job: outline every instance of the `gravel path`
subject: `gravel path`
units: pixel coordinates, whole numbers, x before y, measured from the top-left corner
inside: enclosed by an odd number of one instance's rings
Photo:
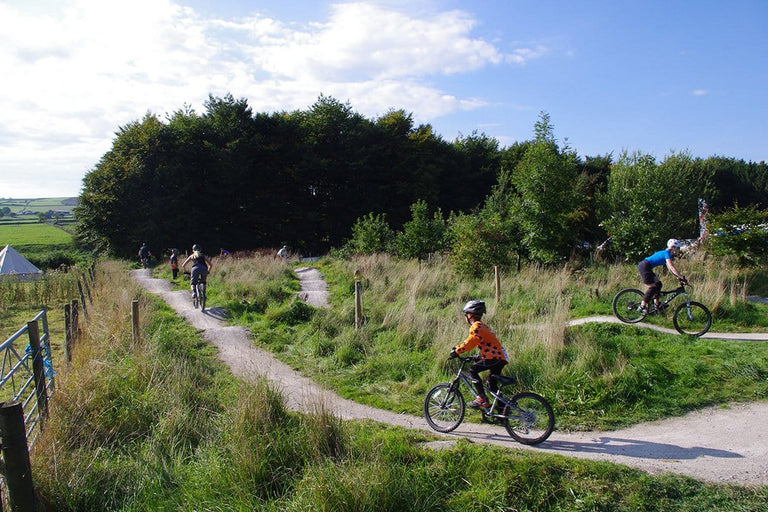
[[[136,270],[131,273],[148,291],[161,297],[190,324],[203,331],[204,337],[218,348],[220,357],[237,376],[247,380],[263,375],[275,382],[286,396],[287,406],[294,410],[327,410],[344,419],[368,419],[409,428],[424,430],[448,440],[464,438],[477,442],[494,444],[516,449],[534,450],[574,457],[620,463],[654,474],[669,472],[687,475],[702,481],[741,484],[768,485],[768,402],[740,404],[702,410],[677,418],[642,424],[618,431],[568,433],[555,431],[547,441],[535,447],[527,447],[513,441],[502,427],[466,421],[452,434],[440,434],[431,430],[422,417],[384,411],[346,400],[299,374],[267,352],[252,345],[247,328],[226,326],[226,312],[214,306],[202,313],[193,309],[188,291],[173,291],[169,281],[151,278],[150,270]],[[327,290],[319,272],[311,268],[296,269],[302,284],[301,297],[321,307],[327,307]],[[611,317],[596,317],[571,323],[589,321],[613,321]]]

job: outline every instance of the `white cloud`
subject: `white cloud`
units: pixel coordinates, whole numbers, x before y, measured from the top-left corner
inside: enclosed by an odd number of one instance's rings
[[[708,91],[703,89],[694,89],[691,94],[695,96],[703,96],[708,94]]]
[[[274,111],[307,108],[323,93],[351,103],[356,110],[366,115],[379,115],[394,107],[412,111],[417,119],[427,120],[484,105],[481,99],[458,97],[436,85],[440,77],[507,63],[522,64],[545,53],[543,48],[522,48],[506,55],[488,41],[471,35],[476,21],[463,10],[414,14],[369,2],[333,3],[327,20],[301,26],[261,16],[233,20],[207,19],[171,0],[137,0],[117,3],[109,0],[50,0],[29,3],[0,3],[0,64],[5,74],[0,86],[0,138],[4,148],[0,153],[0,173],[4,176],[32,169],[46,169],[49,175],[58,172],[75,173],[69,193],[75,193],[86,170],[96,164],[119,126],[142,117],[148,111],[163,114],[189,104],[198,109],[210,94],[220,96],[230,91],[235,97],[246,97],[255,111]]]

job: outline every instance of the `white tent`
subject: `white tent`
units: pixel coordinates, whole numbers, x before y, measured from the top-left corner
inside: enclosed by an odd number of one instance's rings
[[[42,276],[43,272],[31,263],[14,249],[10,245],[6,245],[0,252],[0,276],[15,276],[21,279],[36,279]]]

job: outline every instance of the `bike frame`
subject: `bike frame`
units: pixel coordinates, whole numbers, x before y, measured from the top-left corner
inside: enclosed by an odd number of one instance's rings
[[[678,296],[683,295],[686,301],[689,301],[688,295],[685,290],[683,286],[679,286],[678,288],[671,290],[664,291],[660,291],[660,298],[667,296],[661,303],[668,304]]]
[[[688,294],[685,289],[685,286],[681,284],[681,285],[674,289],[665,291],[663,290],[659,292],[659,299],[665,298],[664,300],[660,300],[660,305],[668,305],[676,298],[681,295],[683,296],[686,304],[690,304],[690,298]],[[653,312],[659,312],[658,308]]]
[[[515,405],[505,399],[502,394],[502,388],[506,385],[511,384],[515,380],[508,377],[498,376],[496,379],[499,385],[498,389],[495,393],[481,382],[484,391],[493,398],[491,405],[487,410],[481,410],[484,416],[495,418],[503,418],[518,417],[507,414],[501,414],[494,412],[499,409],[501,404],[503,410],[511,410],[518,414],[524,414],[525,412],[521,410]],[[458,366],[457,375],[451,382],[451,388],[460,393],[460,383],[464,384],[474,397],[478,397],[477,393],[470,376],[464,369],[467,364],[477,360],[472,357],[463,357],[457,356],[460,362]],[[493,375],[488,378],[495,378]]]

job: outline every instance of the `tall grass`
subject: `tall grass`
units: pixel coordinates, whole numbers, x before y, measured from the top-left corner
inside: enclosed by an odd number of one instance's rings
[[[289,324],[267,314],[233,319],[252,328],[257,342],[274,351],[281,358],[349,398],[388,409],[419,414],[424,393],[435,383],[446,379],[451,370],[446,358],[451,348],[466,337],[468,328],[459,310],[468,299],[485,299],[490,309],[483,320],[494,329],[512,358],[505,372],[516,375],[521,388],[539,391],[553,401],[561,428],[609,428],[681,413],[711,404],[768,397],[768,353],[764,345],[708,340],[689,340],[676,335],[659,334],[629,326],[591,324],[567,329],[568,319],[594,314],[611,315],[611,297],[623,287],[639,287],[635,265],[597,265],[587,268],[524,266],[519,273],[502,274],[500,296],[497,302],[493,275],[482,281],[457,276],[448,263],[437,260],[429,263],[399,260],[382,254],[351,259],[327,259],[318,264],[330,286],[332,307],[328,310],[311,310],[310,321]],[[678,265],[693,283],[691,297],[711,306],[716,319],[714,330],[764,330],[768,325],[768,308],[736,300],[734,305],[716,298],[735,283],[743,282],[744,270],[723,265],[721,260],[683,260]],[[363,281],[364,328],[354,329],[354,276]],[[730,373],[727,368],[745,365],[756,369],[750,377]],[[653,321],[672,327],[670,318],[660,318]],[[701,353],[719,354],[721,358],[699,358]],[[662,280],[671,284],[675,281],[663,274]]]
[[[303,414],[288,412],[282,395],[264,378],[251,382],[236,381],[217,360],[213,349],[192,329],[157,300],[145,295],[126,276],[124,264],[106,263],[99,266],[93,305],[71,368],[61,373],[60,384],[51,404],[52,415],[33,452],[33,477],[44,511],[154,511],[185,510],[344,511],[605,510],[732,510],[735,505],[753,511],[768,504],[767,489],[703,484],[684,477],[650,477],[640,472],[612,465],[459,442],[455,449],[436,451],[423,448],[431,435],[362,422],[343,422],[326,411],[321,401]],[[376,333],[367,328],[356,333],[336,325],[338,337],[356,340],[373,354],[378,350]],[[139,298],[142,337],[138,344],[132,340],[128,307],[133,298]],[[328,330],[340,317],[330,310],[325,317],[317,311],[307,325]],[[433,300],[429,293],[415,299],[414,318],[421,316],[420,302]],[[454,286],[437,280],[424,279],[418,287]],[[408,304],[414,287],[408,286],[403,298],[393,296],[394,302]],[[373,322],[383,322],[384,307],[372,315]],[[462,299],[434,309],[448,312]],[[393,325],[381,333],[393,332],[389,341],[399,341]],[[407,355],[418,351],[408,346],[395,352]],[[471,283],[461,282],[471,295],[475,293]],[[384,393],[397,385],[383,382]],[[347,300],[336,296],[343,310]],[[446,324],[460,319],[454,314]],[[311,339],[293,342],[312,344]]]
[[[20,280],[12,276],[0,278],[0,314],[10,308],[25,308],[30,309],[41,308],[46,305],[66,302],[78,296],[77,282],[80,275],[76,272],[49,272],[36,280]]]

